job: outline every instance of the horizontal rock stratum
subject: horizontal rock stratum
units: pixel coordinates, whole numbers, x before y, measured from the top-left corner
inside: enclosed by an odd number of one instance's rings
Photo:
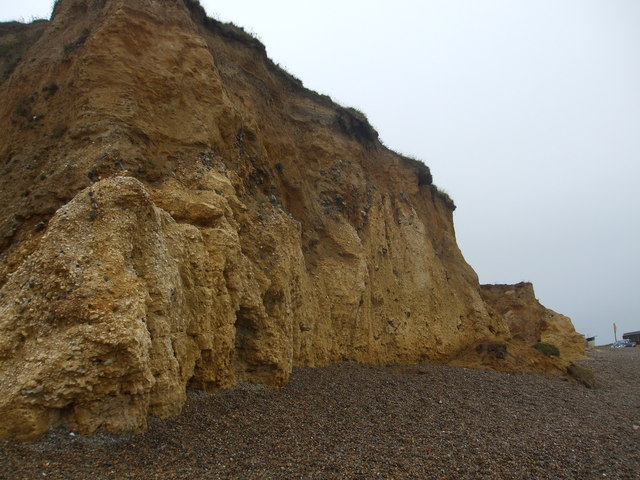
[[[485,301],[476,274],[465,261],[455,241],[452,200],[433,184],[429,168],[385,148],[363,114],[311,91],[268,59],[263,45],[236,26],[207,18],[197,1],[185,0],[60,0],[50,20],[26,25],[11,23],[0,27],[0,46],[9,53],[0,64],[0,129],[4,135],[0,147],[0,386],[0,438],[32,439],[59,425],[83,433],[144,431],[149,414],[164,417],[180,413],[188,386],[214,392],[244,382],[283,385],[295,365],[314,366],[340,361],[375,363],[410,363],[428,360],[468,362],[481,344],[525,342],[510,333],[516,321]],[[581,340],[564,316],[560,335],[570,344],[564,362],[582,354]],[[543,355],[528,346],[526,356]]]

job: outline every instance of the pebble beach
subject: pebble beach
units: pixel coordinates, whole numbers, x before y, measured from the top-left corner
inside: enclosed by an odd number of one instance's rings
[[[214,395],[191,390],[184,412],[180,416],[164,420],[152,418],[147,433],[132,435],[99,434],[85,437],[59,428],[33,443],[0,442],[0,480],[61,479],[507,479],[613,479],[640,479],[640,348],[592,350],[581,364],[595,371],[597,387],[591,390],[573,381],[554,376],[503,373],[433,364],[406,366],[371,366],[343,363],[315,369],[295,368],[289,384],[279,389],[246,384]]]

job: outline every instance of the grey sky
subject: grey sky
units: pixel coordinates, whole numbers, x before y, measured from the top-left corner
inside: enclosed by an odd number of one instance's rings
[[[203,0],[209,15],[244,27],[261,38],[272,58],[314,90],[331,95],[337,102],[363,110],[389,148],[419,158],[431,167],[436,183],[451,194],[458,207],[455,218],[459,246],[484,283],[514,283],[522,280],[533,281],[538,299],[548,307],[571,317],[578,332],[598,336],[598,344],[613,341],[612,321],[618,323],[618,333],[640,329],[640,319],[635,302],[640,293],[637,277],[640,271],[640,96],[640,2],[633,0],[426,0],[301,2],[289,0]],[[52,1],[26,0],[0,8],[0,20],[50,16]]]

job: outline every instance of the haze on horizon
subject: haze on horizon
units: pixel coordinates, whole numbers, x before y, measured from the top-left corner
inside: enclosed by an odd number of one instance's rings
[[[635,303],[639,288],[640,256],[640,111],[640,2],[633,0],[483,0],[398,0],[392,4],[378,0],[324,1],[320,7],[290,0],[200,0],[210,16],[242,26],[265,43],[269,56],[312,89],[331,96],[336,102],[362,110],[390,149],[421,159],[431,168],[435,183],[450,194],[458,207],[454,216],[459,247],[483,283],[533,282],[538,299],[547,307],[571,317],[576,329],[603,344],[613,341],[612,322],[617,322],[619,339],[623,332],[640,330],[640,320]],[[49,18],[52,0],[27,0],[2,6],[0,21]]]

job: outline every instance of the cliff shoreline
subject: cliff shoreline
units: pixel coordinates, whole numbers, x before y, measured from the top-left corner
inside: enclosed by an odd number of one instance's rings
[[[640,466],[637,450],[638,431],[632,425],[640,422],[635,405],[640,394],[636,377],[640,364],[640,348],[591,352],[592,359],[581,363],[595,371],[601,387],[592,391],[558,377],[471,370],[431,364],[403,367],[376,367],[346,363],[315,369],[295,368],[290,383],[281,390],[246,384],[215,395],[191,390],[183,415],[164,421],[152,420],[148,432],[138,435],[100,434],[86,437],[61,429],[49,433],[35,444],[0,442],[0,476],[4,478],[97,478],[264,478],[275,479],[304,478],[340,478],[449,479],[453,478],[500,479],[522,478],[588,480],[604,478],[634,479]],[[607,415],[593,415],[605,409]]]
[[[0,87],[0,127],[7,139],[0,146],[0,230],[0,381],[5,388],[0,398],[0,437],[31,439],[59,425],[81,432],[140,432],[147,428],[149,415],[164,418],[180,413],[188,386],[216,392],[244,382],[284,386],[294,366],[319,366],[341,361],[381,364],[449,360],[495,368],[553,370],[563,374],[573,355],[565,348],[561,360],[548,359],[529,345],[514,346],[505,360],[478,345],[512,342],[508,321],[483,299],[478,279],[456,245],[451,199],[436,188],[427,166],[386,149],[363,115],[307,90],[267,59],[264,48],[237,27],[208,20],[196,1],[60,0],[44,29],[25,44],[19,60]],[[560,335],[574,330],[566,317],[558,323]],[[0,42],[16,40],[10,31]]]

